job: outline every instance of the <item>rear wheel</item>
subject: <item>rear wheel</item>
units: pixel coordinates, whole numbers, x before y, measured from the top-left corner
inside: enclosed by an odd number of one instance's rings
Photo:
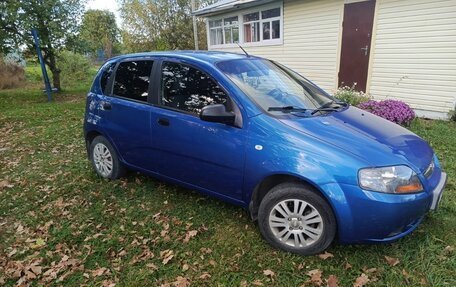
[[[275,247],[286,251],[303,255],[311,255],[319,253],[327,249],[335,237],[336,229],[336,222],[331,208],[327,202],[316,192],[305,185],[297,183],[284,183],[276,186],[264,197],[260,205],[258,214],[260,231],[268,243]]]
[[[122,177],[125,173],[125,169],[123,165],[119,160],[118,156],[115,150],[112,146],[107,139],[102,136],[98,136],[93,139],[90,145],[90,159],[94,168],[98,175],[104,178],[111,179],[116,179]]]

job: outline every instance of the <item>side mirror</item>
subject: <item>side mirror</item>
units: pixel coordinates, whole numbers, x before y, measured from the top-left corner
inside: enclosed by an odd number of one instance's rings
[[[215,104],[206,106],[201,110],[200,115],[200,119],[204,121],[211,122],[215,122],[222,123],[230,125],[233,125],[235,121],[235,114],[231,112],[227,112],[225,106],[222,104]]]

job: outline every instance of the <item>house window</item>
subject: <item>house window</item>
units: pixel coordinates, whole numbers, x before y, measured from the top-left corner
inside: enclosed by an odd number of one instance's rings
[[[209,21],[210,33],[210,44],[213,45],[218,45],[223,44],[223,36],[222,23],[222,19],[218,20]]]
[[[210,45],[215,45],[230,44],[239,42],[239,29],[238,16],[214,20],[209,21],[209,25],[210,33],[209,35],[210,39]]]
[[[282,12],[282,7],[280,7],[269,5],[268,6],[254,10],[245,11],[233,16],[213,19],[208,20],[209,38],[209,46],[216,46],[231,45],[237,43],[255,43],[276,44],[280,43],[283,37],[282,32],[283,25]]]
[[[264,40],[279,39],[280,37],[280,8],[276,8],[274,9],[267,10],[261,12],[263,41]]]
[[[247,14],[243,16],[244,26],[244,42],[248,43],[249,42],[256,42],[260,41],[260,23],[259,12],[257,12],[253,13]]]

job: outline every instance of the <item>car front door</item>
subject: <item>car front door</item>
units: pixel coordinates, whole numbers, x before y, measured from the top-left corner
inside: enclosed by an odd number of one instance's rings
[[[161,87],[157,89],[159,95],[157,105],[153,107],[151,115],[151,124],[154,135],[153,140],[160,155],[158,168],[160,174],[174,179],[234,200],[241,200],[245,154],[246,129],[242,127],[242,118],[239,108],[223,89],[206,73],[195,67],[182,63],[170,61],[162,61],[158,76]],[[224,104],[228,111],[233,111],[236,115],[236,126],[203,121],[199,117],[199,113],[203,107],[210,104]]]
[[[103,97],[101,103],[101,107],[99,113],[104,123],[103,126],[108,137],[118,150],[119,153],[125,162],[136,167],[155,172],[157,164],[156,155],[152,147],[150,124],[150,118],[151,106],[150,102],[152,88],[150,79],[152,68],[154,63],[153,59],[147,58],[143,59],[128,59],[123,61],[118,64],[110,83],[108,95]]]

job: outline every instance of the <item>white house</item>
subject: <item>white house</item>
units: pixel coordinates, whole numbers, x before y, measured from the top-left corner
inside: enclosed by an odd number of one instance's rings
[[[333,92],[339,86],[351,86],[356,84],[356,89],[368,92],[376,99],[394,98],[404,101],[413,107],[419,116],[434,118],[446,118],[449,111],[455,108],[456,100],[456,0],[293,0],[223,0],[197,11],[193,14],[206,18],[209,49],[242,53],[236,43],[238,42],[249,54],[261,56],[276,60],[294,69],[315,82],[328,91]]]

